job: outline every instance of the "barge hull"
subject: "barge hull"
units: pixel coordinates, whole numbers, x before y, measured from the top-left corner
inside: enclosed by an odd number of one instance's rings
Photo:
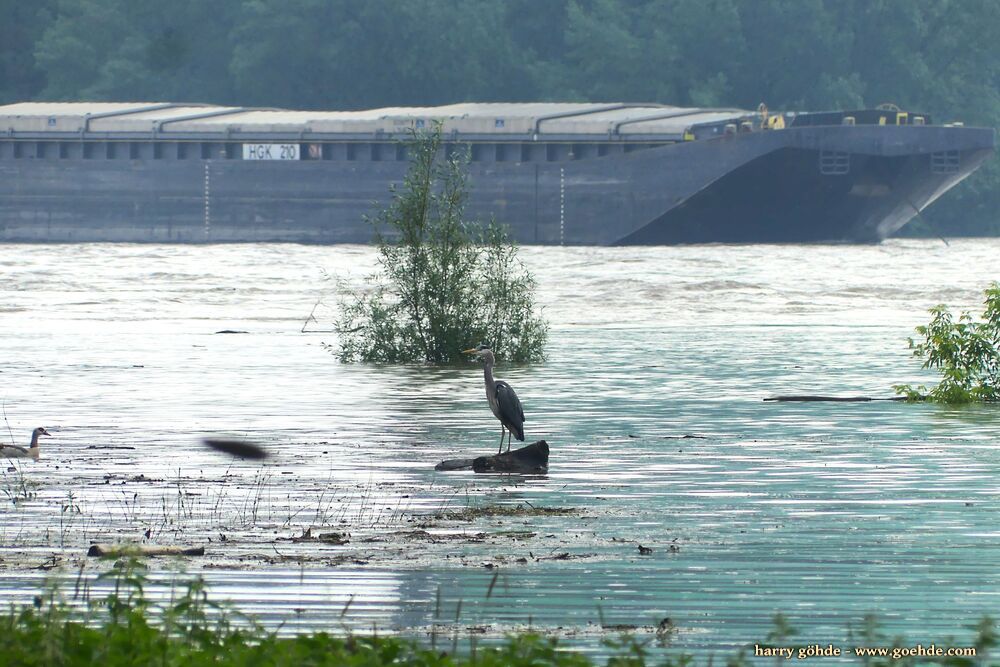
[[[993,154],[993,129],[915,125],[808,125],[784,129],[721,133],[694,140],[635,143],[642,150],[629,150],[589,137],[522,145],[518,157],[544,156],[540,159],[504,160],[498,147],[488,160],[474,158],[469,163],[469,217],[498,220],[521,244],[660,244],[726,242],[877,242],[895,231]],[[92,138],[90,146],[43,141],[45,132],[0,141],[0,242],[235,242],[366,243],[373,238],[368,218],[390,201],[390,186],[402,182],[409,162],[399,157],[398,141],[369,142],[369,159],[261,160],[238,159],[204,148],[197,159],[175,142],[173,159],[132,141],[133,157],[120,158],[121,137]],[[464,140],[452,133],[452,146],[487,146]],[[302,142],[301,150],[318,145]]]

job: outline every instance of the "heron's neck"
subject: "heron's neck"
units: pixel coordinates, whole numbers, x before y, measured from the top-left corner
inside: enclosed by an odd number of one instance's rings
[[[38,448],[39,444],[38,442],[39,436],[40,434],[36,432],[33,432],[31,441],[30,446],[30,448]]]
[[[494,363],[490,361],[486,361],[484,364],[484,380],[487,387],[491,387],[494,383],[493,373],[492,372]]]

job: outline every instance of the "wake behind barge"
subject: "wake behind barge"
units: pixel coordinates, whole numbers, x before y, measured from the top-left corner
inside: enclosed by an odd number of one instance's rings
[[[20,103],[0,107],[0,241],[251,242],[355,243],[371,241],[373,231],[365,219],[390,199],[389,184],[401,182],[408,166],[405,141],[410,131],[441,122],[447,150],[469,150],[470,216],[506,224],[516,240],[524,244],[663,244],[716,242],[876,242],[891,234],[993,155],[994,129],[932,124],[928,115],[889,110],[771,115],[734,109],[690,109],[651,104],[537,103],[472,103],[426,108],[392,108],[347,112],[293,111],[165,103]]]

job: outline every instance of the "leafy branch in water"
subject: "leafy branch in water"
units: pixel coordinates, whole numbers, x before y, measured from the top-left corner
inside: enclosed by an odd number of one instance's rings
[[[486,226],[464,221],[464,208],[467,197],[466,154],[447,150],[438,124],[431,131],[413,134],[408,146],[410,168],[400,189],[393,188],[393,202],[373,220],[378,248],[378,273],[368,278],[372,286],[368,292],[354,293],[341,302],[341,314],[335,325],[339,338],[338,357],[343,361],[386,362],[446,362],[455,360],[463,349],[484,341],[490,344],[497,355],[512,361],[530,361],[542,359],[548,326],[536,312],[534,300],[535,280],[517,256],[517,247],[502,228],[493,223]]]
[[[895,391],[911,400],[927,400],[951,404],[994,401],[1000,400],[1000,284],[994,282],[985,291],[985,308],[981,322],[976,320],[969,312],[964,312],[956,319],[944,304],[930,309],[932,320],[928,325],[916,327],[916,332],[924,339],[919,342],[909,338],[909,346],[915,356],[924,359],[923,368],[937,368],[942,376],[941,383],[929,390],[924,386],[894,385]]]

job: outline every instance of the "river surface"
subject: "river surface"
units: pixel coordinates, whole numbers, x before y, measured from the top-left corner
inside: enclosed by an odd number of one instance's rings
[[[206,546],[205,557],[152,560],[152,578],[179,570],[204,576],[213,594],[285,631],[336,626],[416,634],[480,633],[486,638],[529,627],[558,633],[568,646],[594,651],[618,625],[641,635],[669,616],[671,650],[720,655],[764,639],[778,610],[799,630],[795,642],[850,647],[846,629],[874,611],[889,635],[904,634],[910,643],[971,642],[970,626],[1000,605],[1000,409],[895,403],[774,403],[761,400],[779,393],[891,396],[893,383],[931,381],[905,342],[938,302],[981,313],[983,287],[999,277],[1000,240],[971,239],[951,242],[895,240],[876,246],[703,246],[652,248],[523,248],[520,255],[539,280],[538,297],[551,327],[547,362],[521,367],[498,362],[496,375],[512,383],[525,406],[527,442],[545,438],[552,450],[549,475],[535,478],[434,472],[439,460],[491,452],[500,433],[484,399],[480,367],[342,365],[328,349],[339,289],[362,286],[376,256],[370,247],[273,245],[0,245],[0,395],[5,415],[4,441],[25,445],[33,427],[48,427],[40,461],[6,463],[0,505],[0,600],[27,601],[45,579],[108,568],[84,555],[91,541]],[[208,435],[242,436],[266,446],[274,455],[264,463],[228,459],[200,443]],[[323,543],[308,537],[337,532]]]

